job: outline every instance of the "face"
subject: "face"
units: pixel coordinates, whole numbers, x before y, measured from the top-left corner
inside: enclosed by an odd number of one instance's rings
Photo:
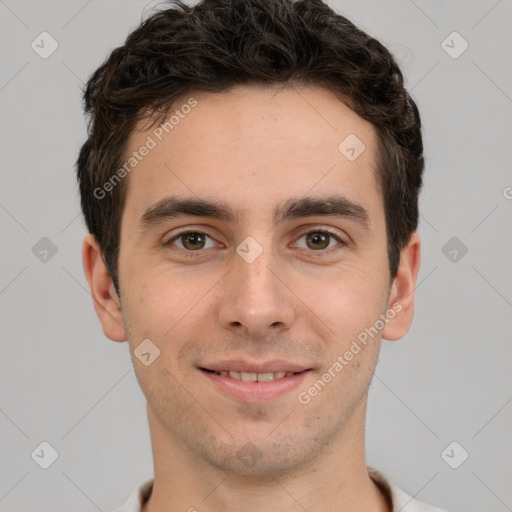
[[[131,136],[128,154],[148,144],[148,135],[156,144],[131,172],[122,220],[119,265],[122,318],[137,377],[148,403],[149,420],[165,430],[168,440],[216,467],[246,474],[275,474],[307,463],[340,437],[364,401],[377,359],[382,328],[356,350],[353,342],[388,311],[390,286],[383,200],[376,184],[375,130],[328,91],[311,87],[281,91],[245,86],[222,94],[190,94],[198,102],[167,131],[138,131]],[[353,133],[366,148],[355,160],[338,150],[341,142]],[[145,365],[133,353],[144,340],[160,355]],[[185,208],[175,199],[215,203],[216,208],[191,203]],[[188,97],[172,108],[180,109]]]

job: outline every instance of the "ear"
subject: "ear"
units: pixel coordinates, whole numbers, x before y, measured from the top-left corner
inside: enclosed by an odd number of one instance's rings
[[[421,241],[418,232],[413,232],[407,245],[402,251],[398,271],[392,283],[388,303],[388,310],[395,310],[395,316],[385,326],[382,332],[382,338],[389,340],[396,340],[402,338],[408,331],[412,323],[414,312],[414,292],[420,264],[420,257]]]
[[[117,295],[111,278],[104,263],[100,247],[92,234],[88,234],[83,240],[82,257],[84,270],[89,286],[95,309],[101,323],[105,335],[110,339],[114,341],[126,341],[126,335],[123,323],[119,297]]]

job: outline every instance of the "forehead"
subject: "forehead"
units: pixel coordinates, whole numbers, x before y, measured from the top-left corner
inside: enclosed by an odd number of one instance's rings
[[[141,122],[130,137],[126,158],[146,146],[151,148],[130,172],[125,210],[139,220],[148,206],[167,196],[182,194],[199,197],[214,196],[230,204],[242,215],[255,207],[263,209],[265,203],[281,204],[289,197],[299,197],[311,192],[318,196],[339,192],[354,200],[379,201],[380,195],[375,177],[376,157],[375,131],[372,125],[358,116],[329,90],[311,87],[281,89],[257,86],[238,86],[228,91],[219,93],[192,93],[175,102],[164,123],[142,130],[146,122]]]

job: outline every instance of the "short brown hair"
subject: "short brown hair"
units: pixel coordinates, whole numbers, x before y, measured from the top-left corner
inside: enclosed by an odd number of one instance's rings
[[[203,0],[192,7],[175,0],[170,8],[155,13],[142,22],[127,38],[124,45],[113,50],[106,60],[90,77],[84,90],[84,111],[89,116],[88,136],[79,153],[77,168],[82,210],[90,233],[94,235],[101,249],[105,263],[119,295],[118,268],[121,218],[126,195],[127,178],[99,199],[97,192],[115,173],[123,163],[129,137],[138,121],[165,119],[174,101],[193,91],[221,92],[240,84],[316,85],[331,90],[361,117],[374,125],[377,135],[378,161],[376,171],[377,181],[384,200],[390,278],[396,275],[402,250],[407,244],[418,223],[418,195],[421,188],[424,163],[420,116],[416,105],[404,87],[402,73],[390,52],[381,44],[319,0]]]

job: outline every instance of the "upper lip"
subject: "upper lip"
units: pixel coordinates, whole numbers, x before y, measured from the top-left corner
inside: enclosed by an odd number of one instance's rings
[[[288,372],[298,373],[310,369],[309,367],[281,360],[273,360],[262,363],[252,363],[240,360],[226,360],[222,361],[214,362],[200,366],[200,368],[216,371],[233,371],[251,373],[265,373]]]

